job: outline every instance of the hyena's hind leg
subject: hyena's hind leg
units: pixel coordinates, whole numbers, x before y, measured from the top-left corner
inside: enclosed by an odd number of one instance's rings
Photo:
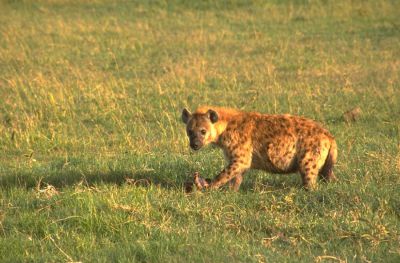
[[[315,189],[317,185],[318,171],[317,169],[311,169],[305,168],[305,169],[300,171],[300,172],[302,179],[303,187],[307,190],[311,190]]]
[[[333,141],[330,148],[328,155],[324,164],[319,173],[321,179],[327,182],[337,181],[337,179],[333,171],[333,167],[336,162],[337,154],[337,148],[336,143],[337,142]]]
[[[302,152],[300,153],[298,163],[299,171],[302,177],[303,187],[308,190],[311,190],[316,188],[318,176],[321,170],[324,165],[328,155],[329,149],[330,148],[324,147],[323,148],[324,144],[320,141],[314,141],[304,145]]]
[[[333,163],[328,159],[330,159],[329,155],[328,158],[326,162],[322,168],[321,169],[319,173],[320,179],[324,180],[322,181],[330,182],[337,181],[337,179],[335,175],[334,176],[333,167]]]

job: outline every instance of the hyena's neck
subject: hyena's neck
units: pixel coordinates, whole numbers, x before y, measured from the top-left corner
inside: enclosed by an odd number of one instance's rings
[[[214,126],[215,132],[215,134],[214,138],[213,143],[219,146],[220,142],[220,138],[221,134],[225,132],[228,122],[226,121],[218,121]]]

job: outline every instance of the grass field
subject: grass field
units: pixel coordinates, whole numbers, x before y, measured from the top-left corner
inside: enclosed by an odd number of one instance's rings
[[[400,1],[373,0],[367,1],[233,1],[144,1],[0,0],[0,262],[251,262],[400,262]],[[183,106],[192,109],[202,104],[226,106],[269,113],[288,113],[306,116],[324,123],[335,136],[339,146],[339,159],[335,170],[339,183],[322,184],[313,192],[302,191],[300,175],[273,175],[255,171],[249,172],[239,192],[219,191],[186,195],[181,185],[196,170],[206,177],[214,177],[225,164],[220,150],[210,148],[194,153],[189,149],[180,115]],[[343,121],[342,113],[359,106],[363,113],[358,121],[348,124]]]

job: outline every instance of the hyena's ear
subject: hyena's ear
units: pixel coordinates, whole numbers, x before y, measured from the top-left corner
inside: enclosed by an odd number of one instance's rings
[[[182,117],[181,115],[182,121],[186,124],[187,124],[191,116],[191,114],[185,107],[182,111]]]
[[[210,108],[207,112],[208,115],[210,120],[211,120],[212,123],[216,123],[218,120],[219,119],[218,114],[217,112],[211,109]]]

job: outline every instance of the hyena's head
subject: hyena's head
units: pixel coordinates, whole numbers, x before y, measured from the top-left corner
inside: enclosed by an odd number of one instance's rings
[[[186,131],[190,141],[190,147],[194,150],[198,150],[202,147],[210,143],[215,141],[216,137],[216,130],[214,125],[218,120],[218,115],[216,111],[210,109],[205,113],[195,113],[191,114],[185,107],[182,112],[182,120],[186,125]]]

